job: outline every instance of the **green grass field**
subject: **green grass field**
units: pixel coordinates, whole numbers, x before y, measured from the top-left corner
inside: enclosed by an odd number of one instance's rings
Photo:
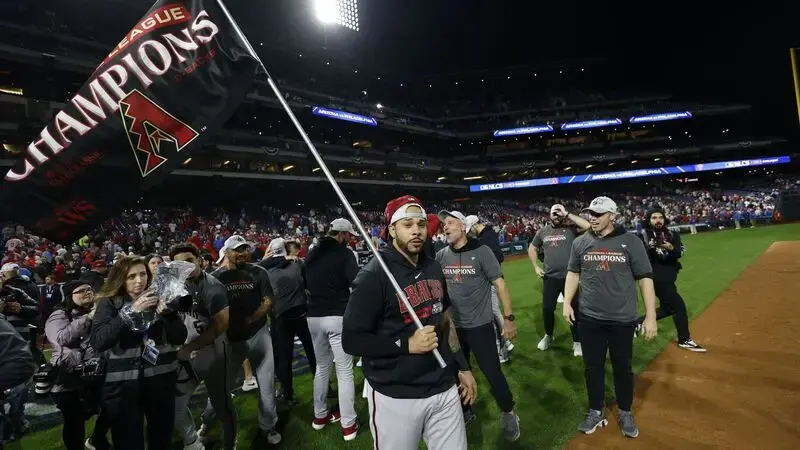
[[[522,426],[522,437],[517,443],[509,444],[501,438],[501,414],[489,391],[488,386],[479,371],[474,372],[479,384],[479,400],[475,409],[480,419],[467,427],[470,448],[503,449],[559,448],[572,436],[586,409],[586,397],[581,359],[573,357],[568,329],[563,320],[557,320],[555,345],[550,351],[542,352],[535,347],[543,332],[541,320],[541,282],[535,275],[527,258],[504,263],[504,271],[510,287],[519,333],[511,362],[503,367],[514,394]],[[793,224],[683,236],[687,249],[678,285],[692,317],[700,313],[757,257],[774,241],[800,239],[800,224]],[[291,411],[281,413],[282,442],[279,448],[311,450],[335,449],[364,450],[373,448],[368,426],[367,401],[359,396],[356,404],[363,431],[354,442],[344,443],[338,425],[318,432],[309,427],[313,416],[311,374],[295,378],[296,398],[302,402]],[[652,342],[636,341],[634,353],[634,370],[638,372],[675,338],[675,332],[671,319],[659,322],[659,336]],[[246,394],[235,399],[240,419],[240,448],[248,448],[256,429],[256,396]],[[61,448],[60,427],[30,435],[9,448],[45,450]],[[362,379],[360,370],[356,368],[357,392],[361,393]],[[612,394],[610,371],[607,380],[607,398]],[[692,336],[702,344],[703,336]]]

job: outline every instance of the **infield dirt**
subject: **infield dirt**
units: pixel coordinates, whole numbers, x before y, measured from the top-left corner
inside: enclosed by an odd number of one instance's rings
[[[618,413],[615,408],[607,409],[609,427],[597,430],[593,435],[577,435],[564,447],[568,449],[605,448],[612,449],[800,449],[800,242],[778,242],[773,244],[750,266],[690,325],[693,339],[708,349],[706,354],[691,353],[671,344],[638,375],[635,381],[634,417],[641,433],[637,440],[623,437],[616,423]],[[612,385],[607,372],[607,389]]]

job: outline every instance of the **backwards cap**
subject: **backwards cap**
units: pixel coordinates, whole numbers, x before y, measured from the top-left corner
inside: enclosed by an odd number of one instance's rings
[[[415,197],[410,195],[406,195],[394,199],[387,203],[384,213],[385,219],[390,226],[398,221],[409,218],[426,218],[426,214],[421,201]],[[408,212],[408,207],[415,206],[422,210],[419,212]]]

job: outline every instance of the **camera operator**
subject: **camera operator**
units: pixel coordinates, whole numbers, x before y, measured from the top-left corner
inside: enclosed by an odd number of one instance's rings
[[[28,295],[25,290],[11,285],[12,279],[5,275],[11,272],[4,272],[4,276],[0,277],[0,318],[7,320],[19,335],[26,339],[32,351],[36,350],[31,337],[31,325],[36,321],[38,313],[38,303]],[[24,410],[31,382],[31,378],[12,388],[7,398],[10,407],[9,414],[15,436],[27,433],[30,425],[25,417]]]
[[[51,391],[53,400],[63,415],[62,439],[66,450],[83,450],[84,446],[105,450],[110,448],[106,435],[109,428],[105,415],[100,412],[91,438],[85,442],[85,420],[98,412],[102,380],[83,373],[84,363],[100,356],[89,344],[89,333],[95,313],[94,292],[90,285],[81,281],[71,281],[63,286],[64,304],[56,308],[46,321],[45,334],[52,347],[51,363],[56,373],[54,384]]]
[[[143,434],[145,416],[147,420],[147,447],[151,449],[166,449],[169,445],[174,422],[176,374],[177,364],[176,354],[177,347],[186,341],[187,329],[176,313],[167,309],[155,294],[148,292],[152,277],[143,259],[136,257],[125,257],[114,265],[99,297],[90,335],[91,344],[98,351],[104,352],[107,359],[101,404],[110,422],[115,450],[140,450],[145,448]],[[152,314],[153,310],[159,316],[145,332],[133,331],[134,314]],[[130,313],[122,309],[130,305]]]
[[[674,232],[668,229],[669,221],[661,208],[655,208],[646,214],[644,222],[644,228],[641,235],[647,249],[649,258],[653,267],[653,273],[655,292],[656,296],[659,300],[659,307],[656,312],[656,321],[672,316],[678,335],[678,347],[695,352],[705,352],[706,350],[691,339],[686,305],[675,284],[679,273],[682,267],[679,261],[684,251],[679,232]],[[637,334],[641,329],[644,317],[640,317],[638,321]]]

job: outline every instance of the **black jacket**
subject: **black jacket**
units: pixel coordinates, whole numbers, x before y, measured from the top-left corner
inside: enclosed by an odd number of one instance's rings
[[[258,264],[267,270],[274,295],[272,309],[273,317],[277,318],[288,312],[293,313],[305,313],[307,308],[305,265],[301,260],[294,261],[288,260],[281,255],[263,260]]]
[[[654,282],[675,282],[682,266],[679,260],[683,255],[684,249],[679,232],[670,231],[666,226],[661,229],[657,229],[647,226],[642,231],[640,235],[643,241],[653,268],[653,278]],[[669,251],[658,247],[665,242],[669,242],[674,248]]]
[[[306,280],[309,291],[308,302],[308,317],[339,316],[343,316],[350,294],[350,287],[359,270],[355,254],[343,244],[339,244],[334,238],[326,236],[321,238],[318,245],[311,250],[305,260],[306,268]]]
[[[16,332],[13,326],[3,319],[0,319],[0,392],[10,389],[23,383],[27,380],[31,378],[35,370],[35,366],[31,352],[29,343]]]
[[[4,282],[4,286],[8,286],[23,290],[29,297],[37,301],[38,305],[38,300],[39,290],[37,285],[33,282],[26,276],[21,275],[10,279]]]
[[[432,353],[422,355],[408,354],[408,340],[417,328],[399,299],[390,282],[374,258],[359,273],[353,285],[353,290],[343,320],[342,345],[346,353],[363,357],[363,371],[372,388],[385,395],[396,398],[426,398],[445,391],[454,385],[455,379],[452,371],[441,368]],[[435,260],[421,254],[419,264],[415,267],[393,247],[386,247],[380,253],[399,285],[404,290],[423,325],[436,326],[440,343],[447,343],[441,329],[444,312],[451,306],[441,265]],[[438,347],[445,361],[449,363],[454,359],[447,344]]]
[[[500,247],[499,241],[499,237],[491,225],[485,225],[483,230],[478,234],[478,239],[481,244],[486,246],[490,248],[500,264],[502,264],[504,260],[504,256]]]
[[[0,313],[0,318],[7,320],[26,340],[29,337],[30,325],[36,325],[38,314],[39,313],[37,300],[28,295],[26,291],[13,286],[9,283],[5,283],[0,289],[0,301],[4,302],[6,306],[10,303],[19,303],[21,310],[17,313],[10,313],[7,309]]]

